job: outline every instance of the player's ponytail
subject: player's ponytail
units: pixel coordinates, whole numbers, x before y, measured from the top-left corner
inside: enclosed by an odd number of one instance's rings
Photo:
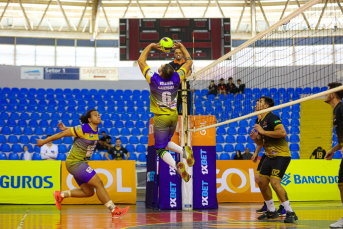
[[[84,115],[80,116],[80,120],[82,124],[89,123],[89,120],[87,119],[91,118],[91,112],[96,111],[97,111],[96,109],[92,109],[88,111],[87,111],[86,115]]]

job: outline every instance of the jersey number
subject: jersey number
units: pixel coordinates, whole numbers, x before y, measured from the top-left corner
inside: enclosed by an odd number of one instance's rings
[[[272,176],[278,176],[280,172],[280,170],[273,169],[272,172]]]
[[[162,101],[164,104],[168,104],[168,103],[172,102],[171,93],[169,92],[163,92],[162,95]]]
[[[317,152],[317,155],[318,159],[322,159],[323,157],[323,152]]]

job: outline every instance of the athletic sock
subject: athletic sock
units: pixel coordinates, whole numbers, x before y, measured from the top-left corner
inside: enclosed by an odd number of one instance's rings
[[[116,207],[112,201],[111,199],[110,201],[103,205],[105,205],[112,213],[115,209],[115,207]]]
[[[72,197],[71,196],[71,190],[67,190],[69,191],[62,191],[60,194],[62,198]]]
[[[269,200],[266,200],[265,202],[267,206],[267,209],[272,212],[275,212],[276,210],[274,204],[273,199]]]
[[[176,162],[175,161],[169,152],[165,152],[162,159],[164,160],[162,161],[166,161],[165,162],[176,170],[177,170],[176,166]]]
[[[284,206],[284,207],[286,211],[293,212],[293,211],[290,204],[289,200],[286,201],[281,204]]]
[[[184,154],[184,151],[182,147],[178,145],[173,142],[169,141],[171,142],[168,142],[167,149],[177,153],[182,154],[180,155]]]

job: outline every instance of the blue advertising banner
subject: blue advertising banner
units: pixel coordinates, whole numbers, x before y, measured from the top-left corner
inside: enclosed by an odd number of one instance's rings
[[[147,208],[158,209],[159,209],[158,198],[158,190],[157,169],[157,156],[156,151],[154,146],[148,146],[147,161],[147,169],[146,190],[146,197],[145,204]]]
[[[193,146],[193,151],[194,155],[195,163],[193,167],[193,209],[214,209],[218,208],[217,198],[216,177],[216,146]]]
[[[175,169],[170,166],[162,160],[160,160],[159,167],[159,193],[160,205],[160,209],[168,210],[173,209],[182,209],[181,185],[181,178],[177,173]],[[179,161],[178,157],[176,152],[169,151],[172,156],[176,162],[177,164]]]
[[[78,68],[59,68],[53,67],[55,68],[44,68],[44,79],[53,80],[79,80],[80,76],[80,69]]]

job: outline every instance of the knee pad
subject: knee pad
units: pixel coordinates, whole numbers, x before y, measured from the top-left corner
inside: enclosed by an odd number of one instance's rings
[[[156,149],[157,154],[162,160],[163,155],[168,151],[164,148],[159,148],[161,149]]]

